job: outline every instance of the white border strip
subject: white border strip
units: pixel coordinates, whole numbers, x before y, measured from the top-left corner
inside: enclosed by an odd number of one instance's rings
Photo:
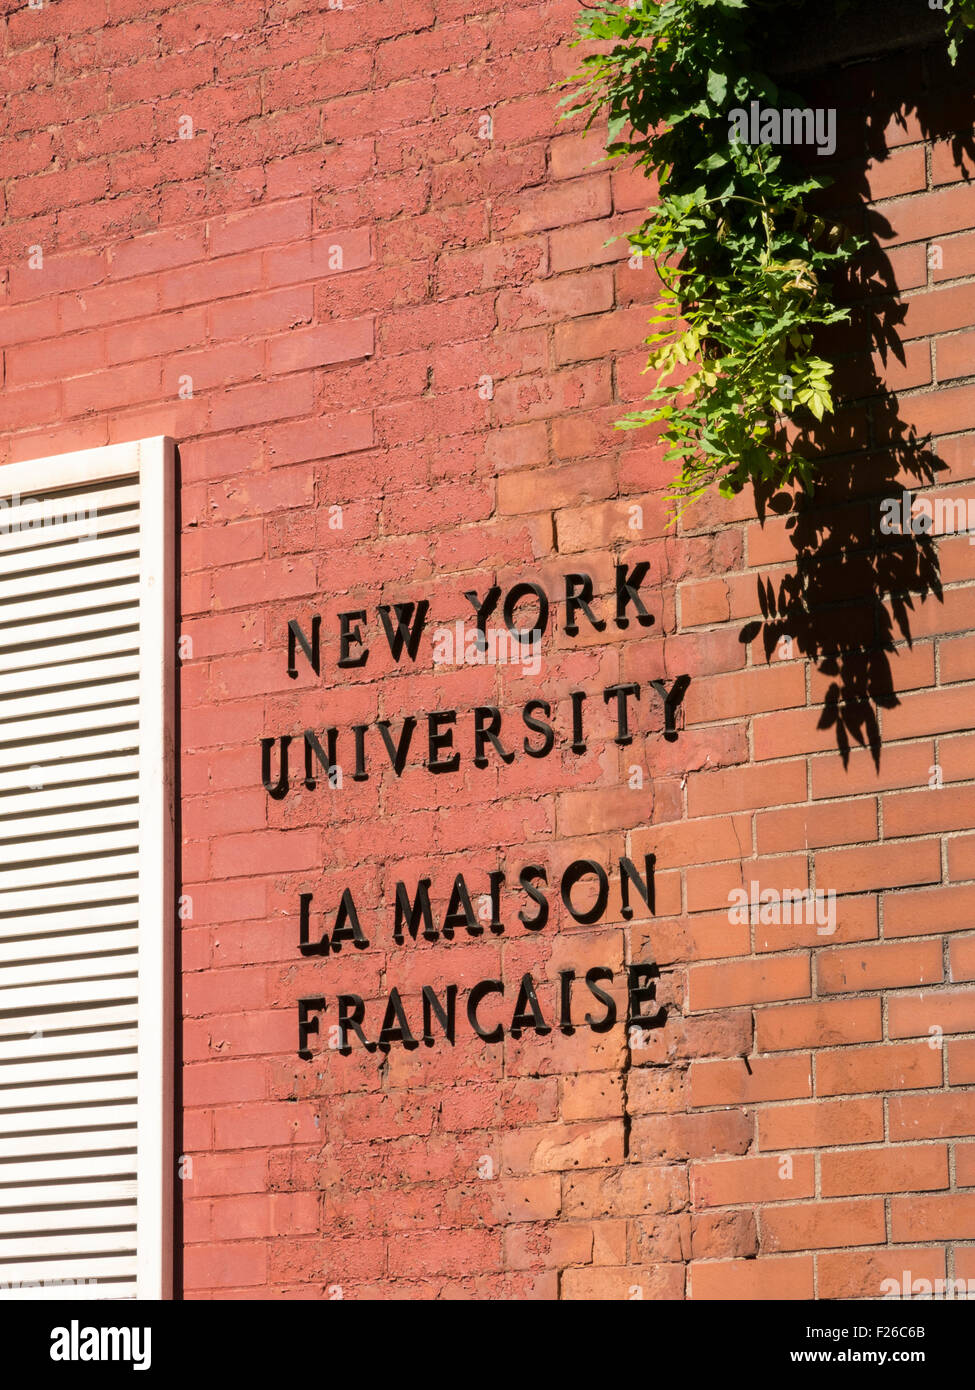
[[[140,482],[140,621],[141,659],[140,664],[139,1003],[137,1251],[138,1255],[137,1297],[144,1300],[172,1298],[173,1240],[174,1097],[173,1028],[175,899],[175,626],[175,444],[161,436],[136,445]]]

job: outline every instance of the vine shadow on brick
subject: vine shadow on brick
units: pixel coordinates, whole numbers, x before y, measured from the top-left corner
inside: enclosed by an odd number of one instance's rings
[[[970,177],[975,164],[971,100],[973,65],[971,47],[952,70],[939,44],[870,65],[858,65],[803,85],[807,103],[836,105],[838,121],[859,120],[863,133],[861,155],[852,162],[833,161],[834,186],[819,200],[821,207],[869,242],[836,287],[839,300],[851,304],[851,322],[826,331],[820,340],[825,355],[836,364],[836,415],[794,435],[794,446],[820,464],[814,497],[797,490],[755,494],[759,518],[783,514],[796,557],[787,576],[757,578],[762,619],[745,625],[738,637],[747,644],[761,636],[767,662],[783,637],[791,637],[795,651],[815,663],[814,692],[822,701],[819,729],[832,728],[845,766],[853,744],[868,748],[879,768],[882,741],[879,711],[897,706],[897,642],[913,645],[912,619],[925,600],[944,600],[935,539],[925,531],[883,534],[881,503],[933,482],[946,468],[930,436],[918,435],[887,381],[907,360],[901,334],[908,307],[899,301],[894,267],[883,246],[894,231],[880,209],[868,207],[867,158],[881,163],[889,156],[884,135],[892,122],[906,130],[913,116],[926,141],[947,140],[962,178]]]

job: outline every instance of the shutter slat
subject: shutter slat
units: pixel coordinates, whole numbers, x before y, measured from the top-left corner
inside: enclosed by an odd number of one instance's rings
[[[90,949],[102,952],[116,941],[122,952],[136,944],[134,925],[137,908],[133,902],[99,908],[90,905],[85,908],[71,908],[61,912],[33,912],[21,917],[0,917],[0,960],[19,960],[50,952],[54,955],[70,955]],[[107,927],[103,934],[94,932],[91,927]],[[120,933],[132,933],[130,938]]]
[[[10,720],[0,725],[0,746],[8,746],[12,744],[27,745],[32,753],[31,762],[41,766],[45,757],[56,758],[59,753],[59,745],[53,741],[61,735],[83,735],[100,732],[115,727],[133,726],[137,723],[138,709],[134,700],[126,703],[115,705],[108,703],[102,708],[50,715],[42,720],[34,719]]]
[[[69,895],[77,910],[77,905],[119,900],[131,903],[137,890],[134,880],[121,878],[122,874],[132,875],[136,870],[131,858],[118,858],[99,861],[100,871],[106,878],[105,882],[85,882]],[[67,905],[64,887],[42,887],[32,891],[16,891],[12,886],[9,891],[0,892],[0,936],[6,933],[8,920],[14,920],[14,915],[34,909],[37,913],[38,931],[44,931],[43,923],[48,919],[42,910],[47,907],[58,908]],[[130,912],[130,907],[124,907],[119,912]]]
[[[56,983],[38,986],[10,987],[0,987],[0,1012],[7,1013],[14,1010],[37,1009],[69,1003],[78,1004],[107,1000],[122,1000],[135,997],[134,974],[129,966],[127,977]],[[38,1018],[43,1023],[43,1016],[38,1013]]]
[[[0,740],[6,741],[8,726],[18,720],[41,716],[46,730],[51,713],[83,709],[90,710],[106,706],[114,708],[136,703],[138,699],[138,679],[131,676],[107,683],[93,683],[86,687],[82,684],[30,694],[0,698]],[[43,732],[36,724],[33,733]]]
[[[103,1255],[98,1257],[66,1256],[62,1259],[23,1259],[0,1265],[4,1283],[21,1280],[94,1279],[100,1282],[104,1277],[115,1280],[130,1279],[134,1281],[137,1269],[137,1260],[134,1253],[116,1256]],[[60,1291],[60,1297],[75,1298],[76,1290],[69,1289]],[[97,1292],[92,1297],[104,1297],[103,1292]]]
[[[2,699],[0,703],[0,719],[7,716],[7,697],[19,695],[24,699],[30,692],[77,686],[94,686],[121,678],[133,679],[138,677],[138,652],[131,652],[126,655],[114,656],[98,659],[69,661],[8,673],[2,684]]]
[[[48,1211],[0,1213],[0,1237],[23,1232],[46,1232],[52,1229],[91,1229],[104,1226],[119,1227],[134,1224],[135,1214],[135,1201],[126,1204],[118,1203],[91,1208],[79,1207],[73,1209],[61,1208]]]
[[[87,1232],[79,1234],[61,1233],[53,1236],[43,1235],[0,1237],[0,1265],[16,1258],[69,1254],[100,1254],[133,1252],[135,1248],[134,1222],[122,1231]]]
[[[136,1021],[136,1005],[133,999],[122,1003],[105,1004],[74,1010],[53,1012],[35,1015],[31,1020],[23,1016],[0,1013],[0,1036],[24,1038],[40,1031],[45,1036],[54,1032],[71,1032],[80,1034],[80,1030],[88,1028],[97,1029],[115,1025],[134,1025]]]
[[[138,554],[139,538],[137,526],[133,529],[130,512],[126,529],[119,527],[115,533],[89,538],[85,530],[74,526],[75,535],[59,534],[60,543],[19,550],[8,550],[0,555],[0,578],[46,570],[52,573]]]
[[[47,1057],[68,1057],[82,1053],[126,1051],[137,1046],[137,1033],[133,1030],[122,1027],[77,1033],[44,1034],[39,1038],[26,1037],[0,1039],[0,1066],[9,1062],[39,1060]]]
[[[26,647],[8,647],[0,652],[0,673],[37,672],[42,679],[45,670],[62,665],[67,666],[87,660],[116,657],[138,652],[138,633],[131,630],[72,640],[72,633],[58,641],[50,641],[43,645],[35,641]]]
[[[53,976],[55,961],[59,970],[63,967],[74,970],[74,957],[98,956],[133,951],[137,948],[137,933],[134,928],[122,926],[113,931],[64,933],[56,940],[39,940],[35,943],[19,938],[12,942],[0,939],[0,967],[12,962],[32,965],[35,958],[50,964]]]
[[[99,803],[86,809],[64,811],[48,811],[35,816],[5,816],[0,813],[0,845],[13,845],[25,842],[37,852],[29,857],[41,858],[54,857],[64,848],[83,852],[88,843],[88,837],[96,830],[111,831],[124,826],[133,827],[138,821],[138,803],[129,798],[112,804]],[[10,854],[21,852],[10,849],[0,852]],[[78,833],[67,838],[70,832]],[[125,847],[124,842],[116,847]]]
[[[12,623],[22,624],[49,616],[53,606],[59,613],[94,612],[116,607],[123,603],[138,604],[139,588],[137,576],[123,581],[109,584],[100,590],[89,586],[61,594],[54,599],[51,595],[14,602],[6,602],[0,612],[0,621],[8,630]]]
[[[104,760],[107,768],[109,760],[117,757],[131,757],[138,752],[138,726],[133,720],[128,728],[109,734],[82,734],[75,738],[63,737],[54,742],[20,750],[8,749],[3,756],[7,768],[4,785],[13,784],[17,790],[30,789],[32,782],[40,781],[42,785],[52,785],[59,781],[61,769],[85,765],[89,768],[97,768],[97,760]],[[42,775],[40,779],[29,776],[36,768]]]
[[[47,1059],[43,1058],[18,1064],[7,1062],[0,1073],[0,1095],[8,1088],[35,1081],[64,1080],[75,1080],[88,1076],[99,1076],[134,1074],[137,1062],[134,1050],[130,1052],[105,1053],[89,1057],[75,1057],[68,1059],[58,1056]]]
[[[114,589],[123,581],[136,582],[141,568],[138,554],[106,559],[89,559],[79,547],[78,564],[72,567],[45,568],[33,569],[9,576],[0,567],[0,616],[5,623],[13,620],[17,604],[32,601],[34,597],[49,596],[46,600],[50,608],[52,594],[60,595],[55,601],[59,608],[63,598],[87,594],[95,597],[99,589],[109,585]],[[95,606],[89,603],[84,607]]]
[[[129,800],[137,803],[139,786],[137,777],[119,775],[115,781],[94,781],[77,783],[68,791],[60,784],[62,775],[58,773],[59,785],[49,788],[44,786],[18,794],[0,794],[0,822],[10,821],[28,812],[28,818],[32,813],[63,808],[65,801],[69,799],[72,806],[96,806]],[[89,765],[88,772],[92,776],[93,770]]]
[[[0,1089],[0,1112],[58,1105],[60,1106],[112,1100],[133,1100],[135,1092],[135,1077],[131,1076],[123,1079],[97,1079],[83,1078],[76,1082],[67,1081],[62,1084],[52,1084]]]
[[[92,1177],[127,1176],[134,1179],[136,1165],[132,1155],[124,1153],[102,1154],[95,1156],[71,1156],[25,1162],[12,1162],[0,1165],[0,1185],[15,1187],[27,1183],[34,1184],[47,1180],[55,1183],[62,1179]],[[0,1187],[0,1200],[7,1195]]]
[[[0,1187],[0,1212],[22,1212],[31,1208],[64,1205],[69,1207],[84,1203],[107,1205],[136,1199],[137,1184],[134,1180],[107,1180],[96,1178],[85,1182],[53,1183],[37,1186],[22,1186],[15,1189]]]
[[[75,1283],[66,1280],[62,1283],[52,1283],[45,1285],[31,1285],[28,1280],[22,1287],[15,1284],[3,1289],[2,1298],[9,1301],[45,1300],[119,1300],[134,1299],[136,1295],[135,1277],[127,1281],[101,1278],[88,1283],[83,1282]]]
[[[14,967],[9,967],[3,971],[0,983],[0,1008],[6,996],[5,991],[14,986],[22,986],[37,983],[55,983],[82,980],[94,974],[101,976],[135,975],[137,970],[137,955],[133,952],[99,955],[88,952],[75,958],[64,960],[60,958],[30,962]],[[4,1077],[0,1075],[0,1085],[4,1084]]]
[[[39,845],[35,862],[44,862],[43,878],[50,884],[67,885],[77,883],[82,886],[74,897],[88,896],[88,880],[114,879],[115,873],[132,873],[136,868],[137,848],[129,848],[132,837],[125,832],[108,833],[88,836],[71,842],[70,847],[76,851],[91,852],[92,859],[69,859],[63,852],[65,846],[54,841]],[[0,912],[7,910],[6,894],[25,887],[42,876],[35,867],[16,870],[0,870]],[[113,882],[103,885],[108,889],[114,888],[116,896],[123,890]],[[60,893],[62,900],[70,895],[62,888],[48,890]],[[110,855],[112,850],[128,850],[127,854]],[[23,906],[32,906],[31,897],[27,894]]]
[[[138,518],[140,490],[137,480],[125,485],[90,489],[67,489],[48,492],[44,497],[34,491],[30,498],[21,493],[20,505],[8,505],[0,514],[0,546],[18,542],[23,546],[40,546],[60,535],[66,526],[79,527],[86,535],[92,528],[87,516],[93,512],[102,520],[121,511],[126,511]],[[80,521],[54,521],[54,510],[78,512],[83,507],[87,515]],[[43,526],[24,525],[44,516],[44,505],[50,518]],[[100,524],[94,529],[101,530]]]
[[[42,1111],[25,1112],[21,1117],[6,1114],[3,1125],[13,1134],[42,1133],[83,1129],[117,1127],[122,1131],[137,1121],[136,1106],[134,1102],[116,1102],[100,1106],[95,1105],[49,1108]],[[0,1165],[0,1181],[4,1170]]]
[[[124,755],[105,756],[99,760],[57,761],[33,768],[22,768],[0,775],[0,814],[47,805],[62,805],[69,795],[72,802],[81,797],[92,797],[103,786],[107,795],[113,795],[116,789],[131,786],[138,790],[138,761],[134,756]],[[33,776],[35,769],[43,774],[39,780]],[[65,786],[71,786],[70,794],[65,792]],[[17,804],[18,798],[22,798],[22,805]],[[33,780],[38,786],[30,786]]]
[[[130,633],[138,624],[139,615],[137,597],[126,589],[126,593],[117,595],[115,606],[100,605],[97,611],[76,613],[69,619],[61,618],[62,606],[53,607],[48,601],[47,611],[31,622],[29,634],[23,625],[4,627],[7,616],[6,610],[0,617],[0,652],[16,652],[20,655],[28,644],[42,656],[45,650],[53,645],[76,640],[89,640],[110,631]]]
[[[0,1137],[0,1158],[5,1160],[13,1158],[44,1157],[48,1158],[67,1153],[97,1153],[107,1150],[127,1149],[134,1153],[136,1149],[136,1132],[134,1127],[127,1131],[116,1128],[108,1131],[88,1130],[53,1132],[46,1135],[19,1134]],[[129,1142],[125,1143],[125,1134],[129,1134]]]

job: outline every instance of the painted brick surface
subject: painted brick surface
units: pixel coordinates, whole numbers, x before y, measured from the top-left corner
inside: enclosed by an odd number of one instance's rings
[[[68,1],[38,10],[5,4],[0,333],[4,379],[3,462],[165,433],[179,442],[182,476],[182,879],[193,910],[182,924],[183,1074],[182,1282],[188,1297],[610,1298],[875,1297],[885,1277],[942,1277],[974,1267],[975,904],[975,554],[965,534],[935,539],[922,574],[879,531],[879,500],[910,484],[911,426],[944,460],[930,496],[975,496],[973,197],[937,122],[874,123],[825,83],[856,135],[838,153],[832,203],[875,234],[885,256],[872,282],[853,285],[854,323],[838,340],[849,397],[829,436],[837,459],[811,519],[705,498],[668,530],[663,496],[671,473],[652,431],[618,434],[612,424],[644,391],[642,337],[656,282],[618,240],[653,191],[628,170],[599,165],[600,137],[558,118],[556,83],[575,68],[569,0],[366,0],[170,5]],[[622,1029],[480,1043],[460,1030],[456,1047],[296,1057],[295,998],[341,985],[373,1001],[435,981],[555,979],[559,968],[656,959],[666,1024],[634,1041]],[[623,681],[646,689],[635,744],[615,746],[606,713],[588,753],[475,769],[433,779],[418,766],[275,802],[260,788],[260,737],[281,730],[399,718],[411,710],[550,700]],[[546,932],[393,947],[378,929],[371,949],[325,963],[296,956],[298,893],[336,899],[348,884],[371,926],[399,878],[429,872],[443,898],[457,870],[657,854],[656,913],[582,928],[558,912]],[[541,672],[399,666],[383,651],[375,604],[428,598],[432,624],[470,617],[464,591],[586,570],[606,603],[615,564],[645,560],[654,627],[548,634]],[[337,679],[329,637],[323,677],[285,672],[287,620],[368,609],[374,660]],[[730,894],[756,889],[836,892],[836,931],[729,916]],[[937,58],[914,55],[873,64],[876,90],[918,87],[923,111],[953,95]],[[664,741],[647,682],[691,675],[675,741]],[[904,354],[870,355],[875,304],[892,304]],[[821,614],[769,606],[799,565]]]

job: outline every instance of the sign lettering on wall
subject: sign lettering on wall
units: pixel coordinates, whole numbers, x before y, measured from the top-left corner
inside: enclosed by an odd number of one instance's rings
[[[464,712],[449,708],[406,713],[395,729],[390,719],[265,737],[261,741],[262,782],[270,798],[283,800],[296,791],[335,790],[350,781],[367,783],[389,765],[400,778],[413,752],[430,775],[458,774],[468,758],[476,769],[550,756],[557,749],[582,757],[591,747],[592,704],[608,710],[616,746],[626,748],[640,735],[641,715],[667,742],[678,739],[680,708],[690,677],[610,684],[597,691],[571,690],[560,718],[545,699],[526,699],[512,716],[489,704]],[[340,1054],[350,1054],[354,1042],[370,1051],[456,1042],[458,1024],[488,1045],[531,1031],[541,1035],[587,1028],[599,1034],[621,1023],[637,1031],[661,1025],[664,1011],[655,1003],[656,963],[649,961],[625,966],[626,1017],[609,991],[618,974],[608,967],[558,971],[555,1008],[543,1009],[531,972],[510,988],[500,979],[482,979],[469,988],[460,1007],[458,985],[424,986],[409,1012],[396,986],[371,1012],[358,994],[312,995],[297,1000],[299,1057],[310,1059],[325,1043]],[[587,857],[572,861],[552,883],[545,865],[528,862],[512,874],[498,868],[477,879],[469,872],[457,873],[445,909],[438,914],[430,895],[431,880],[397,881],[388,910],[388,946],[409,950],[418,941],[444,943],[546,929],[556,897],[575,924],[593,925],[607,918],[633,919],[636,904],[654,912],[654,856],[647,853],[639,864],[623,854],[609,867]],[[531,581],[466,593],[474,621],[428,632],[428,600],[377,605],[373,620],[364,608],[337,614],[338,671],[365,668],[378,633],[396,664],[418,664],[428,639],[435,667],[504,660],[537,675],[554,602],[541,584]],[[562,632],[569,638],[655,624],[639,592],[651,566],[616,564],[612,599],[597,601],[593,577],[584,571],[564,575]],[[298,954],[338,963],[341,953],[370,947],[350,886],[327,912],[309,891],[299,895]],[[287,673],[297,679],[301,662],[322,676],[322,617],[288,621]]]

